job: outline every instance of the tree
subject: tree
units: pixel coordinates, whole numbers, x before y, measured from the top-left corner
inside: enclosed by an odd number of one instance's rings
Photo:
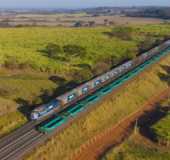
[[[104,19],[104,25],[106,26],[109,24],[108,21],[109,23],[108,19]]]
[[[81,21],[77,21],[76,23],[75,21],[74,27],[82,27],[82,22]]]
[[[46,53],[49,58],[52,58],[57,59],[62,52],[62,48],[60,46],[53,43],[50,43],[46,46],[45,51]]]
[[[110,67],[110,63],[109,65],[108,63],[103,61],[103,60],[98,59],[98,62],[97,60],[94,66],[92,66],[92,72],[95,76],[98,75],[99,75],[109,70],[111,66]]]
[[[70,75],[74,80],[76,83],[81,83],[90,79],[93,77],[93,74],[91,70],[87,68],[83,68],[79,69],[71,71]]]
[[[145,39],[145,40],[142,41],[138,46],[138,52],[141,53],[145,52],[153,47],[154,42],[152,37],[147,36]]]
[[[94,27],[95,25],[95,21],[90,21],[88,22],[89,26],[90,27]]]

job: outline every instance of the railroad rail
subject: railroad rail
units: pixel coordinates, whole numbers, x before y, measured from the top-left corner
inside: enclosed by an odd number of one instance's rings
[[[93,103],[90,103],[88,107],[87,107],[81,112],[76,113],[76,116],[71,116],[66,123],[61,124],[61,126],[58,126],[57,129],[53,130],[53,132],[48,134],[44,134],[38,131],[37,128],[38,123],[31,121],[27,123],[23,126],[12,133],[5,137],[0,140],[0,160],[17,160],[21,158],[25,153],[30,151],[36,146],[41,143],[42,143],[46,140],[51,136],[61,131],[80,116],[81,114],[86,113],[89,111]],[[170,49],[166,51],[166,55],[165,53],[160,53],[161,56],[156,56],[151,60],[147,62],[146,61],[144,66],[142,63],[142,65],[132,70],[133,76],[132,75],[128,73],[129,74],[128,78],[126,75],[124,75],[122,77],[120,77],[121,82],[116,88],[111,85],[113,87],[112,90],[108,90],[109,92],[115,90],[123,84],[126,83],[135,76],[146,68],[146,66],[147,66],[156,62],[162,58],[166,56],[170,51]],[[121,78],[123,77],[124,76],[124,78]],[[101,96],[101,98],[100,101],[102,98]]]

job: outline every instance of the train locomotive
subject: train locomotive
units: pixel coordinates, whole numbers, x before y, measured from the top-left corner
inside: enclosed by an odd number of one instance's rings
[[[57,97],[53,100],[46,104],[44,104],[34,109],[31,113],[30,119],[33,120],[40,120],[53,114],[59,112],[64,109],[80,100],[89,95],[93,93],[97,90],[108,84],[128,72],[140,65],[146,61],[152,58],[156,55],[160,53],[160,51],[162,51],[170,47],[170,40],[167,40],[167,41],[145,53],[142,54],[138,56],[132,60],[130,60],[121,65],[87,82],[81,85],[62,95]]]

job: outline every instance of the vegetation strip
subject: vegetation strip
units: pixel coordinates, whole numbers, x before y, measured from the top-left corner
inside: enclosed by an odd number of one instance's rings
[[[89,140],[84,144],[72,155],[70,159],[73,160],[93,160],[100,156],[105,150],[111,146],[114,146],[122,141],[128,134],[127,134],[134,126],[136,120],[138,119],[147,112],[149,112],[153,110],[155,106],[156,103],[162,100],[167,98],[170,94],[170,88],[167,89],[154,97],[153,97],[143,105],[143,107],[139,110],[131,114],[123,119],[115,125],[105,130]]]

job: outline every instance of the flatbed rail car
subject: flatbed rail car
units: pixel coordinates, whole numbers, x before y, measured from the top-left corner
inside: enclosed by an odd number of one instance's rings
[[[78,102],[74,105],[70,106],[63,111],[63,113],[60,113],[50,120],[43,123],[38,127],[38,130],[45,133],[50,133],[61,125],[67,122],[70,118],[75,117],[81,112],[86,109],[89,105],[94,103],[110,92],[124,83],[128,80],[132,78],[142,71],[151,64],[156,62],[157,61],[163,56],[169,53],[170,51],[170,47],[169,49],[164,51],[148,60],[149,61],[146,61],[142,64],[138,66],[134,69],[132,70],[120,77],[116,80],[110,83],[102,88],[98,90],[92,95],[88,96],[82,100]]]
[[[142,54],[134,59],[127,62],[103,74],[91,80],[60,96],[55,99],[49,103],[38,107],[33,110],[31,114],[31,120],[39,120],[43,118],[65,109],[66,108],[81,100],[87,96],[92,94],[99,89],[105,86],[118,78],[128,72],[152,58],[159,54],[161,52],[165,50],[169,47],[170,47],[170,39],[162,44],[154,48],[147,52]]]

